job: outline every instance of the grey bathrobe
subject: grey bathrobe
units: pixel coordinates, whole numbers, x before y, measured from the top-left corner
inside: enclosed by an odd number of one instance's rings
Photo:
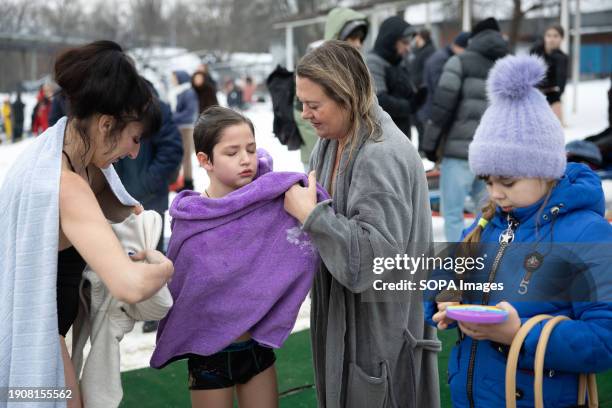
[[[309,233],[320,254],[322,262],[314,280],[312,293],[311,330],[315,376],[319,406],[326,408],[438,408],[439,404],[437,357],[440,347],[435,331],[424,323],[422,295],[419,291],[410,292],[406,302],[364,302],[364,297],[374,280],[380,277],[372,272],[374,257],[393,257],[397,254],[420,255],[410,252],[409,243],[427,243],[433,239],[427,184],[421,160],[410,142],[395,125],[387,113],[376,104],[374,111],[383,129],[378,141],[368,139],[363,130],[351,155],[349,147],[343,152],[336,180],[333,201],[319,203],[304,223],[303,229]],[[315,145],[310,164],[317,172],[317,179],[329,192],[331,175],[338,143],[334,140],[321,140]]]

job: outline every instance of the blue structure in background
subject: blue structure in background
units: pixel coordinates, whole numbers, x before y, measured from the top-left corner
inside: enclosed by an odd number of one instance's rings
[[[580,73],[589,75],[604,76],[609,75],[612,71],[612,44],[586,44],[581,46],[580,55]]]

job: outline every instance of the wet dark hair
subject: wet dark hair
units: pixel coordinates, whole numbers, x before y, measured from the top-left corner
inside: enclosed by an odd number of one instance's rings
[[[117,144],[121,132],[130,122],[139,122],[143,124],[143,138],[158,132],[161,125],[161,114],[157,100],[145,79],[139,76],[131,60],[117,43],[110,41],[98,41],[65,51],[57,57],[54,68],[55,79],[69,103],[68,119],[73,120],[87,151],[91,148],[91,137],[87,131],[92,115],[101,114],[112,116],[116,121],[107,138],[111,151]]]
[[[223,130],[230,126],[243,124],[247,124],[250,128],[253,135],[255,134],[253,125],[250,119],[243,115],[231,109],[219,106],[212,106],[204,111],[198,118],[195,124],[194,132],[193,136],[195,149],[196,153],[202,152],[207,155],[212,164],[213,160],[213,149],[215,145],[219,143]]]
[[[425,43],[427,43],[431,41],[431,34],[429,30],[423,28],[418,31],[418,35],[423,39]]]
[[[353,30],[346,36],[345,40],[348,40],[352,38],[357,39],[358,39],[362,42],[364,42],[367,35],[367,27],[365,26],[361,26],[357,27]]]
[[[195,85],[195,81],[196,77],[201,76],[203,80],[203,84],[207,82],[206,73],[202,71],[196,71],[191,77],[191,81],[192,87],[196,88],[197,90],[198,86]]]
[[[552,24],[546,28],[545,32],[551,30],[551,29],[557,31],[561,38],[564,38],[565,31],[561,25],[557,24]]]

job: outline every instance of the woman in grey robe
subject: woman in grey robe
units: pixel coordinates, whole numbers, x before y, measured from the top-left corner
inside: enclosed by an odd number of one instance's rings
[[[401,301],[385,301],[372,295],[374,284],[385,275],[392,276],[396,269],[387,270],[382,276],[373,272],[375,259],[409,256],[418,257],[432,239],[431,215],[426,180],[421,160],[414,147],[379,106],[374,93],[370,75],[359,51],[348,44],[338,41],[328,41],[302,58],[297,67],[296,93],[303,106],[303,118],[311,122],[319,137],[310,160],[309,187],[295,186],[285,194],[285,209],[303,224],[303,230],[309,234],[322,259],[312,290],[311,335],[318,403],[320,407],[333,408],[439,408],[439,391],[436,353],[441,349],[435,331],[425,325],[423,316],[422,293],[416,290],[404,292]],[[332,200],[316,204],[315,179],[331,193]]]

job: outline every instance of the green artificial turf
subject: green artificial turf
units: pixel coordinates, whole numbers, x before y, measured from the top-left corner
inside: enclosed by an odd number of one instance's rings
[[[124,398],[120,407],[125,408],[163,408],[190,407],[189,392],[187,388],[187,370],[185,361],[179,361],[161,370],[155,370],[148,368],[121,373],[124,391]],[[281,396],[280,401],[280,408],[311,408],[316,407],[316,398],[313,386],[314,381],[310,348],[309,330],[305,330],[291,335],[281,350],[276,350],[277,360],[276,365]],[[440,393],[443,408],[451,408],[449,387],[446,379],[448,357],[451,349],[456,340],[456,331],[450,330],[443,332],[439,332],[439,336],[443,343],[443,349],[439,356]],[[600,408],[612,408],[612,371],[598,377]]]

